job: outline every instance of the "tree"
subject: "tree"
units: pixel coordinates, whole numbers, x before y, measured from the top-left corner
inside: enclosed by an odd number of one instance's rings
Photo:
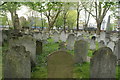
[[[19,21],[18,14],[16,12],[20,6],[21,6],[19,2],[5,2],[0,6],[2,10],[7,11],[9,11],[11,14],[12,22],[14,29],[19,29]]]
[[[97,25],[97,34],[100,34],[101,25],[104,18],[110,8],[114,3],[115,2],[99,2],[97,1],[93,3],[94,9],[93,8],[92,12],[86,8],[86,7],[82,1],[84,9],[94,17],[96,21]]]

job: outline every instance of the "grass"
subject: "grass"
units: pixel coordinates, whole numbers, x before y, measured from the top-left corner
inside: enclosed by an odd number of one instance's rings
[[[2,47],[0,47],[0,80],[2,77]]]
[[[58,50],[59,46],[59,43],[53,43],[55,42],[51,39],[48,39],[48,43],[43,45],[43,53],[41,55],[37,55],[37,66],[33,68],[32,67],[32,72],[31,77],[34,78],[47,78],[47,56],[53,52]],[[82,64],[76,64],[74,65],[73,74],[73,78],[89,78],[90,72],[90,63],[88,62],[86,62]],[[116,78],[119,78],[120,80],[120,66],[118,67],[117,65],[116,72]],[[2,71],[2,58],[1,60],[2,56],[0,53],[0,71]],[[94,51],[90,50],[88,50],[88,56],[91,57],[92,57],[92,55]],[[68,51],[67,52],[73,55],[74,57],[74,50],[70,50]],[[3,50],[7,50],[7,46],[9,45],[5,44],[3,48]],[[96,43],[96,49],[98,49],[98,43]],[[2,49],[0,46],[0,50],[2,54]],[[2,75],[2,73],[0,73],[0,78]]]

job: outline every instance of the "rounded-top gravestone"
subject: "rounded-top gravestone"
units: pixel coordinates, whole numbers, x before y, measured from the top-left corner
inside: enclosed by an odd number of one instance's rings
[[[107,47],[103,47],[99,49],[92,54],[94,54],[92,58],[91,57],[90,70],[90,78],[116,78],[116,57],[113,53],[111,49]]]
[[[73,56],[65,51],[57,51],[55,52],[54,52],[48,56],[47,64],[48,62],[47,66],[48,65],[47,69],[48,67],[48,78],[72,78],[73,74]]]

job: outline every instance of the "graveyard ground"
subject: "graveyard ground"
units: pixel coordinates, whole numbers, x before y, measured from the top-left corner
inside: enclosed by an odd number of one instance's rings
[[[55,51],[58,50],[59,46],[59,43],[53,43],[55,42],[51,39],[48,39],[48,43],[43,45],[43,51],[41,55],[37,55],[37,66],[33,68],[32,69],[32,78],[47,78],[47,57],[49,53],[50,55],[50,53]],[[74,67],[74,71],[73,78],[89,78],[89,73],[90,69],[89,71],[90,65],[90,63],[88,62],[84,63],[82,65],[80,64],[75,64]],[[9,45],[5,44],[3,48],[1,46],[0,49],[1,53],[0,51],[1,55],[0,53],[0,72],[3,72],[2,71],[2,51],[7,50],[8,47],[7,46]],[[117,65],[116,72],[116,77],[119,78],[120,78],[120,66],[118,67]],[[93,57],[92,56],[93,51],[91,50],[89,50],[88,55],[89,57]],[[69,50],[68,52],[73,55],[74,55],[74,51],[72,49],[71,51]],[[0,73],[0,79],[2,75],[2,73]],[[98,44],[96,44],[97,46],[98,49]]]
[[[50,54],[50,53],[55,51],[58,50],[59,46],[59,43],[53,43],[55,42],[51,39],[48,39],[48,43],[44,45],[43,46],[43,51],[42,55],[38,56],[40,55],[37,56],[37,61],[38,63],[36,67],[32,69],[32,78],[47,78],[47,55]],[[84,63],[82,65],[78,64],[75,64],[74,67],[74,71],[73,78],[89,78],[89,72],[90,70],[89,69],[90,63],[88,62]],[[120,68],[119,66],[119,70],[118,72],[118,67],[117,65],[116,72],[116,77],[119,78],[120,78]],[[93,51],[91,50],[89,50],[88,55],[89,57],[93,57],[92,56]],[[72,50],[67,52],[71,53],[70,54],[74,55],[74,51]],[[97,47],[98,49],[98,43],[96,43]]]

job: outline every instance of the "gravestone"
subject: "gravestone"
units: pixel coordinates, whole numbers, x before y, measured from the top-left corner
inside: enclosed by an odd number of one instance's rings
[[[112,51],[114,51],[115,43],[112,41],[110,41],[107,46],[107,47],[111,48]]]
[[[103,47],[99,49],[92,54],[94,54],[92,58],[91,57],[90,70],[90,78],[116,78],[116,57],[113,53],[111,49],[107,47]]]
[[[75,61],[75,63],[82,63],[87,61],[88,47],[88,43],[87,42],[83,40],[78,40],[80,41],[76,41],[74,47]]]
[[[59,50],[66,50],[66,47],[65,42],[61,42],[59,45]]]
[[[99,43],[99,48],[104,47],[105,47],[105,43],[102,39]]]
[[[54,52],[48,56],[48,61],[47,59],[48,64],[47,69],[48,67],[48,78],[72,78],[73,74],[73,56],[65,51],[57,51],[55,52]]]
[[[105,38],[105,32],[100,32],[100,40],[103,40],[104,42]]]
[[[35,66],[36,62],[36,40],[30,36],[24,36],[22,37],[18,37],[18,39],[13,39],[9,40],[9,47],[16,45],[21,45],[25,46],[27,52],[28,51],[29,51],[31,56],[31,60],[32,66]]]
[[[77,41],[82,40],[84,40],[83,35],[79,35],[77,38]]]
[[[42,45],[42,41],[38,40],[36,42],[36,54],[38,55],[42,54],[42,48],[43,50]]]
[[[0,30],[0,46],[2,46],[2,30]]]
[[[68,50],[72,50],[74,48],[75,38],[74,34],[69,34],[66,42],[67,44],[67,46],[66,46]]]
[[[56,30],[53,35],[53,38],[54,42],[58,42],[60,39],[59,34]]]
[[[90,45],[89,49],[94,50],[96,49],[96,44],[94,40],[92,40],[90,41]]]
[[[33,35],[36,40],[42,40],[42,33],[34,33],[34,35]]]
[[[114,52],[115,56],[116,55],[118,63],[119,66],[120,64],[120,38],[116,43],[116,44]]]
[[[62,31],[60,35],[60,40],[64,42],[65,42],[67,38],[66,39],[66,35],[64,31]]]
[[[110,39],[113,41],[117,41],[118,39],[118,35],[114,33],[114,34],[110,36]]]
[[[26,51],[24,46],[15,46],[13,47],[12,47],[7,51],[4,52],[3,57],[3,74],[4,78],[31,78],[31,68],[30,57],[30,53]]]

